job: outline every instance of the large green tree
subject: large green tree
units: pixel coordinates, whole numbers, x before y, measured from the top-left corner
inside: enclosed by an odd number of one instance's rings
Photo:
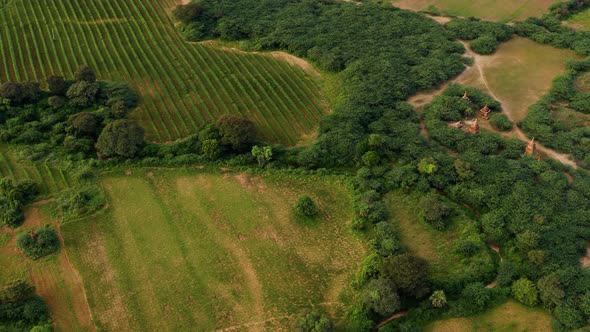
[[[98,138],[97,145],[98,152],[105,157],[119,157],[132,158],[139,152],[144,143],[144,129],[139,126],[135,121],[123,119],[119,119],[107,124]]]

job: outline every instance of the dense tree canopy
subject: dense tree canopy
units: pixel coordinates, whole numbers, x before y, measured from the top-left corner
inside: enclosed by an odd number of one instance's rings
[[[132,158],[139,152],[144,143],[144,129],[139,126],[135,121],[122,119],[120,120],[116,120],[106,125],[97,140],[97,148],[103,157],[117,157]]]

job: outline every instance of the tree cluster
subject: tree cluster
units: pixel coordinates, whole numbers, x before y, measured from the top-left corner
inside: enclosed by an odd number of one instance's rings
[[[514,32],[511,26],[497,22],[485,21],[474,18],[465,19],[461,18],[456,18],[445,24],[445,28],[456,38],[466,40],[473,40],[470,45],[470,47],[475,53],[486,55],[494,53],[496,49],[501,43],[510,39]]]
[[[44,328],[51,332],[48,310],[45,303],[35,292],[35,288],[27,282],[22,280],[18,280],[13,282],[2,285],[0,289],[0,330],[11,331],[28,331],[36,327],[40,329]]]
[[[551,15],[546,15],[541,18],[531,17],[522,22],[517,22],[514,27],[515,33],[521,36],[526,37],[538,43],[550,45],[557,48],[567,49],[571,49],[581,55],[585,56],[590,55],[590,31],[577,31],[571,28],[561,24],[561,20]]]
[[[564,20],[581,11],[582,11],[590,6],[590,0],[570,0],[568,1],[562,1],[556,2],[551,5],[549,9],[549,15],[553,16],[560,20]]]
[[[60,240],[55,230],[48,227],[40,227],[27,233],[23,233],[17,237],[16,245],[21,252],[32,259],[38,259],[56,252],[60,249]]]
[[[31,202],[32,202],[38,191],[37,186],[31,181],[25,180],[16,184],[10,179],[4,178],[0,180],[0,225],[4,225],[10,227],[17,227],[24,221],[23,206]]]
[[[577,90],[574,83],[579,76],[590,71],[590,58],[579,61],[568,61],[566,65],[568,71],[554,79],[549,94],[543,97],[529,108],[527,117],[518,124],[527,134],[534,137],[547,146],[563,152],[570,153],[579,164],[584,167],[590,167],[590,145],[588,141],[590,137],[590,130],[584,121],[569,121],[558,115],[562,113],[576,114],[578,112],[585,114],[590,114],[590,93]]]
[[[69,81],[60,76],[52,75],[47,78],[47,91],[40,90],[38,82],[34,85],[36,98],[32,98],[30,93],[22,92],[34,89],[14,89],[15,86],[33,86],[28,83],[5,83],[0,86],[0,96],[8,101],[1,105],[0,128],[0,141],[20,145],[43,152],[38,154],[28,153],[31,157],[40,155],[44,157],[50,154],[63,154],[74,160],[87,158],[96,154],[95,144],[103,156],[130,158],[136,155],[143,145],[143,132],[134,122],[125,119],[126,115],[137,103],[138,97],[127,85],[119,82],[97,82],[95,72],[87,66],[81,66],[74,72],[75,81]],[[98,140],[103,144],[96,144]]]

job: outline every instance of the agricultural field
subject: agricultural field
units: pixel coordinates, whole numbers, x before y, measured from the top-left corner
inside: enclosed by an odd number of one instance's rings
[[[28,179],[33,181],[39,185],[40,196],[48,196],[64,190],[75,184],[75,180],[71,178],[67,171],[58,165],[54,163],[44,161],[42,162],[24,162],[18,161],[13,152],[5,146],[0,146],[0,177],[7,177],[17,181]]]
[[[566,21],[566,24],[578,30],[590,30],[590,9],[583,11],[574,15]]]
[[[521,0],[509,1],[477,0],[473,1],[467,0],[392,0],[393,5],[400,8],[417,11],[422,11],[427,10],[431,12],[438,12],[442,14],[449,15],[467,17],[476,17],[493,21],[506,21],[521,20],[531,16],[539,16],[543,14],[554,1],[552,0]]]
[[[49,224],[57,226],[57,222],[50,217],[51,203],[28,206],[25,212],[26,221],[17,231],[6,228],[0,230],[0,276],[0,283],[8,282],[17,279],[25,279],[31,281],[36,288],[37,293],[46,301],[56,331],[94,331],[94,326],[91,320],[90,312],[85,298],[83,286],[79,275],[68,260],[67,253],[63,250],[53,255],[34,261],[24,258],[15,247],[16,236],[22,232],[28,232],[31,228]]]
[[[143,330],[187,330],[198,326],[200,330],[229,329],[242,330],[287,328],[301,311],[312,307],[330,314],[337,324],[342,321],[343,308],[341,294],[345,293],[348,278],[360,262],[365,248],[350,232],[347,223],[352,216],[351,197],[342,185],[325,180],[313,181],[270,176],[265,178],[230,172],[218,174],[195,170],[173,170],[134,169],[125,175],[109,175],[100,182],[107,192],[109,208],[105,213],[90,220],[65,224],[62,229],[68,253],[82,275],[93,317],[99,329],[118,331]],[[316,221],[299,222],[293,214],[292,208],[299,194],[308,193],[318,204],[321,213]]]
[[[71,78],[75,68],[81,64],[87,64],[95,69],[99,79],[129,82],[142,96],[140,107],[132,116],[146,128],[148,140],[161,142],[174,140],[196,132],[200,127],[226,113],[238,114],[249,118],[257,124],[263,140],[290,145],[297,144],[302,136],[312,136],[321,116],[329,110],[320,90],[321,82],[311,66],[300,59],[278,52],[262,54],[246,53],[210,44],[187,43],[175,29],[170,11],[179,2],[172,0],[123,2],[114,0],[66,1],[35,1],[16,0],[0,2],[0,56],[3,60],[0,69],[0,82],[11,81],[42,80],[50,74],[60,74]]]
[[[490,332],[495,331],[536,332],[552,331],[551,318],[549,314],[538,309],[529,308],[513,301],[509,301],[485,313],[475,316],[467,318],[458,318],[442,320],[436,322],[425,328],[425,331],[430,332],[463,331],[469,331]]]

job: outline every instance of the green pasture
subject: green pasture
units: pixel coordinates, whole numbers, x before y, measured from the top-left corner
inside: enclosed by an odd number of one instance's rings
[[[488,332],[510,331],[513,332],[547,332],[552,331],[551,317],[548,313],[538,309],[528,307],[511,300],[482,314],[476,316],[465,318],[457,318],[441,320],[435,322],[425,328],[425,332],[471,331]]]
[[[590,9],[581,12],[574,15],[568,19],[567,23],[577,29],[584,30],[590,30]]]
[[[103,178],[102,184],[107,193],[109,208],[100,216],[88,220],[64,225],[62,229],[68,253],[83,279],[93,317],[98,327],[107,331],[156,330],[213,330],[233,327],[237,330],[289,328],[295,317],[303,310],[315,308],[332,316],[337,323],[342,323],[344,306],[341,297],[364,252],[362,245],[349,231],[347,224],[352,215],[350,194],[342,185],[322,180],[296,180],[280,177],[260,177],[231,172],[216,174],[193,170],[167,171],[163,170],[135,169],[132,175],[113,175]],[[300,194],[306,193],[316,200],[321,212],[315,223],[300,223],[291,209]]]
[[[484,0],[392,0],[393,5],[405,9],[417,11],[424,11],[437,12],[441,14],[447,15],[467,17],[476,17],[493,21],[502,21],[521,20],[531,16],[541,16],[549,7],[555,1],[551,0]]]
[[[176,30],[170,12],[178,1],[119,1],[115,0],[61,1],[40,0],[36,1],[13,0],[0,7],[0,81],[42,80],[50,74],[60,74],[71,78],[76,67],[86,63],[96,70],[98,79],[129,82],[142,96],[138,110],[131,115],[146,128],[148,139],[154,141],[171,141],[197,132],[200,127],[226,113],[240,114],[253,120],[260,130],[262,139],[290,145],[296,144],[302,135],[312,134],[327,107],[320,90],[317,74],[311,74],[293,61],[288,63],[276,54],[252,54],[214,46],[186,42]]]

